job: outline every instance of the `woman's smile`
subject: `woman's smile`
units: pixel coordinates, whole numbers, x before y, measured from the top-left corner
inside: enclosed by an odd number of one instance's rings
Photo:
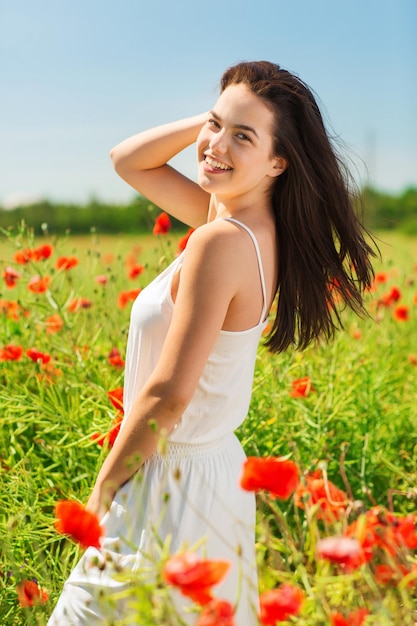
[[[214,173],[231,171],[233,168],[226,164],[210,156],[205,155],[204,162],[205,160],[205,168],[204,168],[206,172],[212,172]]]

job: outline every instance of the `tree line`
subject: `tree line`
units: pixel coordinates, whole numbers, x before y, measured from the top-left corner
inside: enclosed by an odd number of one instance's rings
[[[76,234],[90,233],[93,229],[99,233],[151,233],[155,219],[160,212],[159,208],[141,196],[136,196],[131,202],[123,205],[106,203],[93,199],[84,204],[59,203],[43,200],[30,205],[18,206],[11,210],[5,210],[0,205],[0,227],[4,229],[16,229],[24,221],[36,234],[40,234],[46,229],[51,233],[62,234],[69,232]],[[365,224],[371,230],[392,230],[396,229],[409,234],[417,234],[417,188],[411,187],[396,195],[389,194],[366,186],[358,200],[358,212],[363,212]],[[184,225],[172,218],[172,230],[181,230]]]
[[[369,187],[365,187],[362,192],[362,202],[365,224],[372,230],[392,230],[396,229],[408,234],[417,234],[417,187],[410,187],[406,189],[400,194],[394,195],[378,191]]]

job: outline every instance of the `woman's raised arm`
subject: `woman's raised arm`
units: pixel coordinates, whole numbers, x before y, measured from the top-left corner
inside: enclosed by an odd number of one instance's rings
[[[143,131],[125,140],[111,150],[110,155],[116,172],[129,184],[140,193],[163,210],[192,227],[198,227],[207,221],[207,217],[209,202],[209,195],[204,191],[197,184],[168,165],[170,159],[195,142],[201,128],[207,119],[207,114],[202,114]]]

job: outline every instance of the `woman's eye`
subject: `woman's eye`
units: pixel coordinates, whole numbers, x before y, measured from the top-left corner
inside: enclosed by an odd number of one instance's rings
[[[214,119],[209,119],[208,122],[209,125],[214,127],[218,129],[220,128],[220,126],[218,122]]]
[[[250,141],[250,138],[246,135],[243,133],[237,133],[236,136],[240,139],[246,141]]]

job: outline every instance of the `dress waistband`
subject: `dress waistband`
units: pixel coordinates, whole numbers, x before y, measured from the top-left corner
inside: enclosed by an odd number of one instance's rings
[[[150,458],[156,460],[162,460],[169,461],[183,459],[189,459],[200,458],[220,453],[224,451],[224,449],[239,441],[233,432],[221,438],[203,443],[194,444],[169,440],[162,444],[162,449],[154,452]]]

